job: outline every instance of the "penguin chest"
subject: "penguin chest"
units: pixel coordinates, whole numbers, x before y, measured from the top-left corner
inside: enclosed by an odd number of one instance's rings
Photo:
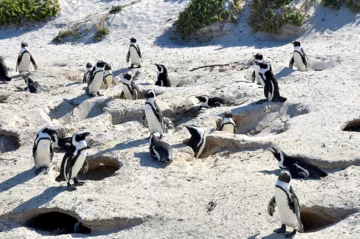
[[[295,52],[293,53],[295,65],[299,71],[306,71],[306,67],[304,63],[303,62],[301,55],[297,52]]]
[[[203,136],[203,140],[201,141],[200,142],[198,146],[197,145],[198,151],[195,155],[195,158],[199,158],[199,157],[203,151],[205,147],[206,143],[206,138],[207,137]]]
[[[256,65],[254,66],[255,76],[255,83],[259,83],[264,87],[265,84],[263,80],[259,74],[259,71],[260,67]]]
[[[234,126],[232,124],[228,123],[229,124],[225,124],[222,126],[222,130],[220,130],[226,132],[230,133],[234,133]]]
[[[44,167],[45,166],[49,166],[51,162],[51,153],[50,149],[51,145],[51,141],[49,140],[40,140],[37,145],[37,147],[36,151],[34,155],[35,165],[36,168]]]
[[[157,117],[152,108],[150,105],[146,104],[145,107],[145,113],[148,124],[149,125],[150,133],[156,133],[154,132],[162,133],[162,126],[161,122]]]
[[[101,89],[105,89],[110,88],[113,84],[114,86],[113,75],[109,74],[110,75],[104,76],[104,81],[101,87]]]
[[[80,154],[77,159],[72,168],[72,179],[75,178],[82,167],[85,161],[87,154],[85,150],[84,150],[80,152]]]
[[[128,85],[124,84],[123,85],[123,91],[126,99],[131,100],[133,98]]]
[[[134,65],[140,65],[140,57],[137,52],[135,48],[133,47],[130,48],[130,52],[131,64]]]
[[[275,190],[275,194],[276,206],[278,210],[280,217],[281,223],[293,228],[297,228],[298,222],[296,215],[291,209],[289,205],[288,198],[287,194],[281,189],[276,187]]]
[[[21,58],[21,60],[18,67],[20,74],[21,72],[25,72],[29,71],[30,63],[30,54],[28,53],[24,53]]]
[[[100,72],[95,73],[95,75],[90,85],[89,86],[89,93],[91,94],[99,92],[101,86],[103,81],[103,73],[102,71]]]

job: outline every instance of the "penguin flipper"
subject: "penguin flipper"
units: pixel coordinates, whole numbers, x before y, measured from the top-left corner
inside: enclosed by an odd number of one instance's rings
[[[256,78],[255,71],[255,69],[252,73],[252,82],[254,83]]]
[[[129,47],[129,51],[128,51],[126,59],[127,63],[129,63],[130,55],[130,49]]]
[[[273,216],[276,206],[276,202],[275,197],[274,195],[269,202],[268,205],[267,210],[269,215],[272,216]]]
[[[292,57],[289,64],[289,68],[292,69],[294,64],[294,58],[292,55]]]
[[[54,145],[50,144],[50,162],[52,162],[54,154],[54,151],[53,146]]]
[[[33,157],[35,158],[35,154],[37,149],[37,144],[34,142],[32,153],[33,153]]]
[[[300,210],[300,206],[299,201],[291,185],[290,187],[290,191],[293,202],[293,204],[295,212],[298,222],[298,231],[302,233],[304,232],[304,228],[301,220]]]

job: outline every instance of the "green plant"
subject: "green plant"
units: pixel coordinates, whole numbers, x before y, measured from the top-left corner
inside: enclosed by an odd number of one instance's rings
[[[119,12],[123,9],[123,6],[119,5],[120,6],[112,6],[112,7],[109,13],[111,14],[115,14]]]
[[[322,0],[322,4],[325,6],[329,7],[335,10],[336,10],[340,9],[343,4],[345,3],[348,8],[354,12],[360,12],[360,1],[358,0]]]
[[[60,31],[58,34],[52,41],[56,43],[61,43],[65,42],[66,38],[70,37],[72,36],[76,38],[80,38],[81,36],[80,34],[73,30],[67,30],[65,31]]]
[[[110,32],[108,28],[104,27],[102,24],[98,24],[97,27],[97,31],[94,36],[94,38],[96,41],[100,41],[106,37]]]
[[[176,29],[180,34],[183,39],[187,39],[191,34],[197,31],[202,28],[207,26],[213,23],[220,22],[230,21],[235,22],[237,21],[236,16],[242,9],[241,4],[242,0],[234,0],[231,4],[229,9],[224,9],[224,4],[225,0],[191,0],[188,6],[180,13],[179,18],[176,25]]]
[[[58,15],[56,14],[61,11],[59,0],[2,0],[0,3],[0,25],[2,26],[12,24],[20,24],[26,21],[40,21],[44,20],[49,17]]]

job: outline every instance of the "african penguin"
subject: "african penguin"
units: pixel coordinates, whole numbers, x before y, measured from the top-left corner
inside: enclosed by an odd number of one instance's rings
[[[174,159],[174,155],[172,147],[167,143],[162,141],[152,134],[150,137],[149,142],[150,146],[149,147],[149,151],[153,159],[158,161],[160,162],[164,162],[168,163],[173,161]]]
[[[37,64],[36,64],[34,59],[28,49],[28,45],[26,42],[22,42],[21,45],[21,50],[17,59],[16,70],[17,72],[19,69],[19,73],[27,72],[29,71],[30,63],[32,63],[35,70],[38,68]]]
[[[131,100],[135,100],[139,98],[139,90],[135,83],[134,84],[133,78],[131,74],[131,72],[124,74],[122,79],[123,89],[124,95],[126,99]]]
[[[88,84],[90,78],[90,74],[92,70],[93,66],[92,63],[88,62],[86,65],[86,69],[83,77],[83,83],[87,83]]]
[[[187,130],[190,132],[191,136],[191,137],[187,143],[186,144],[193,149],[193,150],[195,154],[195,158],[199,158],[205,147],[206,143],[206,134],[204,130],[203,129],[191,126],[186,126]]]
[[[44,170],[44,174],[47,174],[54,155],[53,150],[53,138],[52,138],[56,133],[56,131],[51,129],[48,127],[44,127],[38,132],[34,142],[32,154],[34,159],[35,165],[36,170],[35,173],[38,174]]]
[[[90,77],[88,85],[88,94],[92,95],[94,94],[98,94],[96,95],[101,96],[100,92],[100,88],[103,83],[104,73],[104,68],[106,63],[101,60],[98,60],[98,61],[96,64],[93,68],[90,74]]]
[[[201,102],[201,107],[207,107],[205,108],[214,107],[218,107],[224,104],[229,104],[229,101],[225,99],[218,97],[199,96],[198,96],[195,97]]]
[[[272,147],[272,148],[269,149],[273,154],[276,159],[277,159],[279,168],[281,169],[288,170],[293,178],[311,178],[318,179],[322,177],[326,177],[327,173],[320,169],[314,164],[312,163],[310,159],[300,156],[289,156],[287,155],[283,152],[279,150]]]
[[[85,140],[86,137],[91,134],[88,132],[83,133],[75,133],[72,137],[71,146],[69,150],[65,154],[63,158],[61,166],[60,175],[55,180],[59,182],[66,180],[68,189],[72,191],[76,190],[76,186],[80,186],[85,183],[78,181],[77,176],[79,172],[86,164],[86,157],[87,155],[86,150],[89,148]],[[69,181],[73,179],[74,183],[72,186]]]
[[[66,152],[70,150],[71,147],[72,137],[59,137],[58,134],[56,134],[52,137],[53,143],[54,141],[53,146],[55,151],[56,150],[61,151],[62,150]]]
[[[167,87],[171,87],[171,81],[169,79],[167,70],[165,66],[160,64],[155,64],[158,70],[157,76],[157,80],[155,84],[155,85],[160,86]]]
[[[271,65],[267,62],[262,62],[264,63],[255,63],[259,65],[259,73],[265,84],[264,90],[264,94],[268,101],[275,102],[285,102],[287,99],[284,97],[280,96],[278,83],[272,71]]]
[[[105,64],[104,71],[105,69],[104,74],[104,76],[103,83],[101,87],[101,89],[105,89],[109,88],[113,85],[116,85],[116,83],[113,77],[112,70],[111,71],[111,66],[109,64]]]
[[[130,44],[126,59],[126,60],[128,64],[130,59],[131,68],[135,68],[133,67],[136,66],[141,67],[142,57],[140,49],[137,43],[136,42],[138,41],[134,38],[130,38]]]
[[[297,230],[302,233],[304,230],[300,214],[300,208],[299,201],[293,189],[290,184],[291,176],[289,172],[285,171],[281,171],[280,175],[277,180],[275,186],[275,196],[269,201],[268,208],[268,212],[270,216],[273,216],[276,206],[278,209],[279,213],[282,224],[281,228],[274,230],[274,232],[279,233],[286,233],[286,226],[293,228],[293,231],[290,233],[285,235],[285,238],[293,238],[297,232]]]
[[[293,44],[294,48],[293,55],[291,59],[289,64],[289,68],[292,69],[295,62],[295,65],[299,71],[306,71],[307,69],[307,64],[306,55],[302,47],[301,48],[301,43],[298,41],[294,41]]]
[[[231,111],[226,111],[225,114],[224,118],[221,123],[220,131],[228,132],[233,134],[236,133],[236,125],[232,118],[232,116],[233,116]]]
[[[145,99],[146,97],[145,104],[145,113],[149,128],[150,132],[150,135],[154,133],[160,133],[160,137],[161,139],[164,131],[164,123],[163,116],[162,112],[158,106],[155,99],[155,93],[153,90],[149,90],[145,92]]]
[[[263,80],[259,74],[259,68],[260,68],[258,64],[254,64],[254,70],[252,74],[252,81],[253,83],[257,83],[259,85],[265,86],[265,84]],[[255,59],[254,62],[257,63],[262,63],[264,62],[263,57],[264,56],[260,53],[258,53],[255,55]]]
[[[26,86],[25,91],[32,93],[39,93],[43,91],[43,89],[41,85],[37,82],[33,81],[32,79],[27,76],[22,76],[24,79]]]
[[[11,79],[8,75],[8,69],[4,60],[3,57],[0,57],[0,81],[11,81]]]

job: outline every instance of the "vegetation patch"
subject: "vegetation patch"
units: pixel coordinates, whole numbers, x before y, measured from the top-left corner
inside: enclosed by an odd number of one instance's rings
[[[81,37],[81,35],[78,31],[72,30],[68,30],[64,31],[60,31],[57,36],[53,39],[53,42],[58,43],[62,43],[66,41],[67,41],[68,38],[73,37],[77,39]]]
[[[123,8],[128,7],[126,6],[130,6],[136,3],[140,2],[140,0],[136,0],[138,1],[134,1],[129,4],[123,5],[112,6],[111,10],[108,12],[111,14],[115,14],[121,12]]]
[[[179,18],[176,25],[176,29],[180,34],[183,39],[187,39],[192,34],[205,27],[218,22],[222,23],[230,21],[236,23],[237,21],[237,14],[241,12],[242,8],[241,4],[243,0],[191,0],[188,6],[180,13]]]
[[[61,10],[59,0],[40,0],[42,1],[34,0],[2,0],[0,3],[0,26],[4,26],[12,24],[21,24],[27,21],[40,21],[44,20],[49,17],[56,16]]]
[[[343,4],[345,3],[348,8],[354,12],[359,12],[360,10],[360,1],[358,0],[322,0],[322,4],[325,6],[329,7],[336,10],[340,9]]]

